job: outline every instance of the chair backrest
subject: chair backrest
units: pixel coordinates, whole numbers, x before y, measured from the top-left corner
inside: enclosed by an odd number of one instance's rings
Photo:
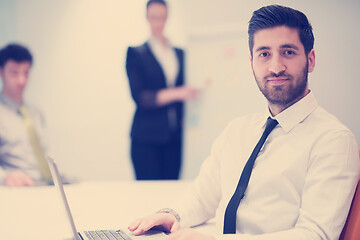
[[[340,237],[339,240],[359,240],[360,238],[360,181],[359,181],[357,186],[353,200],[351,206],[346,222]],[[359,159],[360,157],[360,149],[359,151]]]

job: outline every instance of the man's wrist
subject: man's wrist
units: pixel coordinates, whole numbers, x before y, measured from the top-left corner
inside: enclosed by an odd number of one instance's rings
[[[165,208],[161,209],[155,213],[169,213],[173,215],[179,223],[180,221],[180,217],[178,213],[174,210],[170,208]]]

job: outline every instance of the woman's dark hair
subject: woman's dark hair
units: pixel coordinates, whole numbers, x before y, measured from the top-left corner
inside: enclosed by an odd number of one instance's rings
[[[253,14],[249,22],[248,32],[249,40],[249,47],[251,55],[254,53],[252,53],[254,42],[254,35],[257,31],[269,28],[280,26],[285,26],[298,29],[299,35],[300,40],[304,47],[306,55],[313,49],[314,41],[314,36],[312,31],[312,27],[307,18],[303,13],[297,10],[287,7],[278,5],[270,5],[261,8],[253,12]]]
[[[156,3],[164,5],[166,7],[167,7],[167,3],[163,0],[149,0],[146,5],[146,8],[148,8],[151,4]]]

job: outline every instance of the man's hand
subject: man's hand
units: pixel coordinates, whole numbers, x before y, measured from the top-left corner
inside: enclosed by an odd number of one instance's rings
[[[8,174],[4,180],[4,185],[9,187],[13,187],[30,186],[34,186],[34,182],[31,178],[21,171],[13,171],[9,173]]]
[[[154,227],[161,227],[165,229],[168,232],[172,233],[180,229],[180,225],[175,216],[170,213],[157,213],[147,217],[135,220],[134,222],[129,225],[128,229],[135,235],[140,235]]]
[[[165,240],[215,240],[215,238],[211,236],[207,235],[197,232],[192,229],[188,228],[183,228],[185,229],[182,229],[170,234]]]

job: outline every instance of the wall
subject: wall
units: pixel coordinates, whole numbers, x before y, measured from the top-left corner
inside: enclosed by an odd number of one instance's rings
[[[15,3],[11,0],[1,0],[0,3],[0,28],[1,32],[0,37],[0,46],[2,46],[6,44],[10,41],[14,40],[15,36],[16,21],[15,10]],[[2,81],[0,81],[0,91],[2,88]]]
[[[15,8],[15,2],[11,0],[1,0],[0,3],[0,27],[1,31],[0,40],[0,46],[2,46],[15,38],[16,21]]]
[[[58,161],[62,171],[85,179],[132,179],[133,174],[129,158],[129,130],[134,107],[130,95],[124,67],[127,46],[141,43],[148,37],[148,31],[145,19],[145,0],[128,1],[108,0],[66,0],[58,1],[36,0],[0,0],[0,45],[12,40],[17,40],[29,46],[36,57],[27,94],[27,98],[43,109],[46,116],[52,155]],[[316,70],[309,75],[310,86],[322,106],[339,117],[354,133],[360,143],[360,114],[357,110],[360,99],[360,83],[356,69],[359,67],[360,43],[360,1],[356,0],[305,0],[301,1],[289,0],[276,1],[299,9],[307,14],[314,28],[316,57]],[[197,101],[188,104],[187,129],[196,130],[196,121],[201,121],[203,127],[200,140],[187,132],[187,149],[183,177],[192,178],[196,175],[202,162],[209,152],[211,143],[228,121],[236,115],[252,111],[262,111],[265,105],[252,77],[248,61],[246,36],[242,36],[237,47],[242,50],[236,55],[242,58],[242,62],[231,61],[229,71],[243,76],[238,83],[235,79],[223,82],[227,86],[232,86],[231,93],[227,96],[219,95],[217,88],[223,86],[215,77],[213,83]],[[201,0],[169,0],[170,8],[170,18],[168,24],[168,35],[175,44],[190,50],[194,45],[191,37],[198,32],[222,32],[224,28],[231,31],[238,26],[244,34],[252,11],[265,4],[271,4],[275,1]],[[218,104],[213,110],[214,116],[223,116],[214,124],[210,124],[212,116],[206,121],[204,112],[212,108],[209,104],[214,102]],[[201,66],[188,66],[189,85],[201,85],[204,80],[189,77]],[[229,104],[229,95],[237,97],[236,89],[241,93],[248,89],[239,104]],[[211,56],[204,54],[203,58],[210,62]],[[212,99],[209,93],[216,94],[216,99]],[[241,72],[235,67],[238,62]]]

